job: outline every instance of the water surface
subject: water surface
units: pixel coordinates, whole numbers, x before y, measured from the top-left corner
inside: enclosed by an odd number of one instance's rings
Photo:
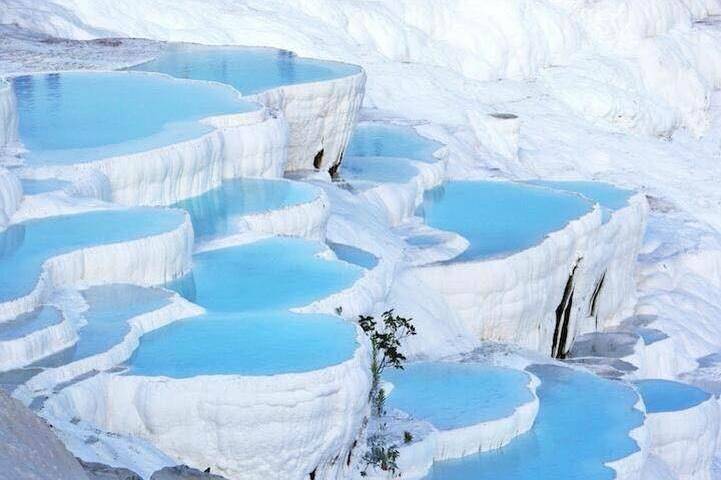
[[[420,135],[411,127],[375,122],[358,124],[351,138],[345,154],[346,157],[379,157],[377,156],[404,158],[426,162],[435,162],[434,152],[443,146],[440,143]]]
[[[670,412],[689,409],[698,405],[710,398],[710,394],[701,389],[694,386],[678,382],[658,379],[653,379],[649,380],[643,380],[635,382],[644,401],[648,413]]]

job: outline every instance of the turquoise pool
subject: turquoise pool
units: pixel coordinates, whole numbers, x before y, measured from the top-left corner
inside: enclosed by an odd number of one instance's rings
[[[342,63],[302,58],[288,51],[269,48],[243,47],[215,47],[195,45],[178,45],[171,47],[158,58],[130,68],[130,70],[157,72],[180,78],[213,81],[231,85],[245,96],[281,86],[322,81],[353,75],[361,71],[357,66]]]
[[[619,382],[603,379],[587,373],[552,365],[538,366],[528,368],[543,381],[537,391],[540,402],[539,413],[533,428],[501,449],[434,464],[426,480],[559,480],[612,480],[615,472],[604,464],[624,457],[638,451],[638,446],[629,435],[629,431],[643,424],[643,413],[633,407],[638,399],[633,389]]]
[[[183,82],[166,76],[124,72],[68,72],[19,76],[11,80],[18,107],[20,140],[28,151],[24,156],[26,162],[31,165],[82,163],[112,156],[134,153],[194,138],[208,132],[212,128],[197,122],[204,117],[256,110],[259,106],[244,101],[230,88],[198,82]]]
[[[644,401],[648,413],[670,412],[674,411],[685,410],[697,406],[710,398],[710,394],[701,389],[694,386],[678,382],[658,379],[644,380],[635,382]]]
[[[45,218],[12,225],[0,234],[0,302],[12,300],[29,294],[37,284],[43,263],[50,258],[79,249],[100,245],[130,241],[167,232],[177,228],[184,222],[185,213],[180,210],[144,208],[133,208],[121,210],[108,210]]]
[[[541,186],[583,195],[591,201],[600,205],[603,211],[605,221],[607,221],[612,212],[628,206],[628,201],[634,192],[630,190],[620,188],[608,183],[588,181],[557,181],[534,180],[527,182],[534,185]]]
[[[175,323],[144,336],[130,363],[130,374],[184,378],[200,375],[232,374],[261,375],[309,371],[340,363],[350,358],[357,347],[355,325],[338,317],[326,315],[301,315],[288,312],[290,308],[303,306],[350,286],[362,275],[362,269],[346,262],[328,261],[318,257],[324,248],[322,244],[295,238],[274,237],[249,244],[204,252],[195,255],[193,275],[174,285],[179,292],[192,295],[192,300],[208,310],[204,315]]]
[[[55,307],[46,306],[29,313],[23,314],[10,321],[0,323],[0,342],[13,340],[21,338],[36,331],[44,329],[58,324],[62,322],[63,318],[60,312]]]
[[[345,153],[345,157],[391,157],[406,158],[426,162],[435,162],[434,152],[443,146],[439,143],[419,135],[412,127],[395,125],[387,123],[368,122],[358,125],[352,136]]]
[[[230,234],[236,232],[237,228],[236,222],[239,217],[245,215],[270,211],[313,201],[319,194],[318,189],[303,183],[280,180],[243,178],[239,179],[224,181],[221,186],[202,195],[176,203],[176,207],[187,210],[191,217],[196,239]]]
[[[71,182],[57,179],[44,179],[40,180],[32,179],[22,179],[21,182],[23,193],[27,195],[32,195],[50,192],[53,191],[62,190],[71,185]]]
[[[429,226],[458,233],[470,242],[468,249],[451,261],[469,261],[506,255],[529,248],[541,242],[549,233],[562,229],[571,221],[591,211],[593,204],[576,195],[517,183],[499,181],[453,181],[426,192],[423,203],[418,212]]]
[[[521,371],[472,363],[422,362],[407,365],[404,370],[392,370],[386,373],[384,378],[394,385],[387,400],[387,406],[404,411],[417,419],[428,421],[440,430],[454,429],[511,416],[517,407],[533,400],[533,396],[528,387],[530,379],[526,373]]]
[[[354,184],[354,186],[363,186],[358,184],[363,182],[378,183],[406,183],[419,174],[418,169],[404,158],[372,157],[346,157],[343,163],[342,178]]]

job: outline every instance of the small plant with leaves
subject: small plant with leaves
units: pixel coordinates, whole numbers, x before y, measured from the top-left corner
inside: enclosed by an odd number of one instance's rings
[[[377,420],[378,430],[368,437],[368,448],[363,458],[367,468],[360,473],[365,476],[368,467],[372,466],[388,472],[395,476],[398,470],[397,463],[399,452],[396,444],[388,445],[387,425],[382,419],[385,415],[385,408],[386,394],[381,386],[381,377],[386,368],[402,369],[406,358],[401,351],[402,340],[417,334],[411,318],[396,315],[392,309],[382,313],[379,323],[373,316],[360,316],[358,322],[361,328],[368,337],[371,344],[371,371],[372,381],[369,397],[372,403],[372,414]],[[404,439],[409,443],[405,434]]]

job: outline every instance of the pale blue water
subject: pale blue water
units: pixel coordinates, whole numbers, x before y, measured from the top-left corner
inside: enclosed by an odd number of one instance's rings
[[[157,310],[170,304],[171,293],[161,289],[147,288],[132,285],[118,284],[113,284],[88,288],[82,294],[89,307],[83,314],[88,323],[79,330],[79,341],[68,351],[68,361],[74,361],[104,352],[121,342],[130,329],[128,320],[136,316]]]
[[[642,337],[645,345],[649,345],[668,338],[667,334],[660,330],[651,328],[639,328],[635,331]]]
[[[533,180],[528,182],[531,184],[580,194],[586,197],[595,203],[599,203],[603,207],[612,211],[623,208],[628,205],[628,200],[634,193],[633,191],[620,188],[608,183],[588,181],[561,181]]]
[[[423,203],[418,212],[429,226],[458,233],[470,242],[469,248],[453,261],[467,261],[499,256],[523,250],[538,244],[550,233],[561,229],[571,221],[591,211],[592,204],[576,195],[510,182],[478,181],[454,181],[426,192]]]
[[[314,370],[342,362],[351,357],[357,347],[355,326],[337,317],[325,315],[301,315],[290,313],[287,309],[306,305],[350,286],[360,277],[362,271],[359,267],[338,261],[327,261],[315,256],[323,250],[322,244],[295,238],[276,237],[244,245],[195,254],[193,274],[174,286],[181,292],[192,295],[193,301],[207,309],[206,315],[175,323],[144,336],[130,363],[130,374],[183,378],[201,375],[226,374],[263,375]]]
[[[384,379],[390,381],[394,387],[388,397],[387,406],[405,411],[415,418],[427,421],[440,430],[454,429],[510,416],[517,407],[533,400],[533,396],[528,388],[529,376],[522,371],[470,363],[422,362],[407,365],[404,370],[391,370],[386,372]]]
[[[267,375],[315,370],[343,362],[351,357],[356,347],[355,330],[352,324],[338,317],[319,315],[299,315],[288,312],[266,313],[214,313],[198,318],[176,322],[165,328],[154,331],[143,337],[141,346],[131,361],[131,374],[153,376],[160,375],[181,378],[203,375],[237,374],[248,375]]]
[[[184,212],[178,210],[143,208],[133,208],[122,210],[112,210],[53,217],[37,220],[32,220],[11,226],[0,234],[0,302],[15,299],[30,293],[37,283],[43,262],[52,257],[90,246],[123,242],[163,233],[177,228],[184,220]]]
[[[315,256],[323,249],[320,243],[295,238],[275,237],[244,245],[194,254],[192,278],[194,282],[195,302],[208,309],[219,312],[275,311],[304,306],[314,301],[351,286],[361,275],[363,271],[359,267],[342,262],[325,260]]]
[[[378,263],[378,258],[372,254],[366,251],[349,245],[330,242],[327,242],[329,246],[334,252],[338,259],[361,267],[369,270],[374,268]]]
[[[32,179],[22,179],[21,182],[23,193],[27,195],[34,195],[64,189],[72,184],[68,181],[53,179],[44,179],[40,180]]]
[[[418,134],[412,127],[373,122],[358,125],[351,138],[344,157],[351,157],[355,156],[368,157],[382,156],[387,157],[399,157],[428,162],[436,161],[432,154],[440,148],[441,144]]]
[[[710,394],[701,389],[691,385],[673,381],[652,379],[654,380],[643,380],[635,382],[644,401],[648,413],[670,412],[673,411],[685,410],[698,405],[710,398]]]
[[[159,57],[146,63],[131,67],[131,70],[139,70],[164,73],[179,78],[214,81],[231,85],[244,95],[252,94],[280,86],[329,80],[355,74],[361,71],[359,67],[341,63],[301,58],[291,52],[269,48],[241,47],[207,47],[191,45],[181,45],[170,48]]]
[[[298,182],[266,179],[236,179],[223,182],[221,186],[204,194],[178,203],[176,207],[185,209],[189,212],[193,225],[196,239],[227,234],[235,232],[237,228],[236,223],[237,218],[244,215],[269,211],[312,201],[319,195],[317,189],[309,185]]]
[[[244,101],[231,89],[218,85],[210,85],[199,82],[183,82],[164,76],[125,72],[87,73],[68,72],[14,77],[12,84],[18,103],[20,140],[29,151],[24,158],[30,164],[68,164],[86,162],[112,156],[139,152],[197,137],[212,129],[196,121],[204,117],[255,110],[259,106]]]
[[[633,389],[619,382],[604,379],[560,366],[529,366],[530,371],[539,377],[542,382],[537,391],[540,402],[539,414],[531,431],[516,438],[508,445],[497,450],[465,457],[460,459],[435,463],[427,480],[609,480],[615,477],[614,471],[603,464],[622,458],[639,450],[634,440],[629,437],[629,432],[643,423],[643,413],[633,408],[638,398]]]
[[[44,329],[62,322],[63,318],[57,309],[48,306],[19,316],[11,321],[0,323],[0,341],[5,341],[17,339],[39,330]]]
[[[345,157],[343,164],[342,177],[350,182],[359,181],[363,181],[377,183],[405,183],[418,174],[418,169],[404,159],[400,158],[368,157]]]

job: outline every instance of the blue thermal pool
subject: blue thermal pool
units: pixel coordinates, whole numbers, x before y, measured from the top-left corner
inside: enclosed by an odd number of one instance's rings
[[[180,293],[191,293],[193,301],[208,310],[204,315],[175,323],[144,336],[138,349],[130,362],[130,374],[183,378],[201,375],[225,374],[258,375],[310,371],[339,363],[351,357],[357,347],[355,325],[334,316],[293,314],[287,309],[306,305],[350,286],[360,277],[362,269],[344,262],[323,260],[317,256],[324,248],[322,244],[300,239],[276,237],[248,244],[195,254],[192,277],[181,284]]]
[[[502,479],[525,480],[609,480],[615,478],[615,472],[604,464],[627,456],[639,450],[629,431],[643,424],[643,413],[633,407],[638,399],[633,389],[621,383],[563,367],[547,365],[537,366],[528,367],[542,382],[537,391],[540,402],[539,412],[532,429],[500,449],[434,464],[427,480],[493,480]]]
[[[342,63],[302,58],[288,51],[269,48],[245,47],[210,47],[195,45],[177,45],[171,47],[157,58],[129,69],[163,73],[179,78],[213,81],[231,85],[245,96],[281,86],[329,80],[352,75],[360,72],[360,67]]]
[[[40,330],[56,325],[62,322],[63,318],[60,312],[53,307],[46,306],[34,311],[21,315],[10,321],[0,323],[0,342],[18,339],[34,332]]]
[[[405,159],[401,158],[375,157],[346,157],[343,163],[342,177],[359,188],[363,186],[358,184],[362,182],[379,183],[406,183],[419,174],[418,169]]]
[[[68,72],[14,77],[12,83],[18,106],[20,139],[26,149],[25,160],[30,165],[81,163],[114,156],[135,153],[201,136],[212,128],[197,121],[205,117],[256,110],[259,106],[241,100],[237,92],[221,85],[210,85],[199,82],[185,82],[165,76],[123,72],[89,73]]]
[[[424,217],[426,224],[438,229],[456,232],[466,238],[470,244],[467,250],[451,261],[468,261],[500,256],[523,250],[540,243],[549,233],[562,229],[571,221],[591,211],[591,203],[576,195],[517,183],[496,181],[453,181],[426,192],[419,214]]]
[[[40,180],[34,179],[22,179],[21,183],[24,195],[32,195],[50,192],[53,191],[62,190],[71,185],[71,182],[57,179],[44,179]]]
[[[688,409],[697,406],[710,398],[710,394],[701,389],[691,385],[673,381],[653,379],[654,380],[643,380],[635,382],[644,401],[648,413],[670,412]]]
[[[130,241],[167,232],[177,228],[184,222],[185,213],[180,210],[141,208],[99,211],[86,213],[45,218],[12,225],[0,234],[0,302],[12,300],[28,294],[33,290],[39,278],[42,264],[50,258],[79,249],[100,245]]]
[[[244,178],[226,181],[219,187],[199,196],[179,202],[175,206],[186,210],[190,213],[196,239],[229,234],[236,230],[238,218],[245,215],[266,212],[313,201],[320,194],[316,188],[303,183],[280,180]]]
[[[378,258],[374,255],[366,251],[349,245],[330,242],[327,242],[329,246],[333,251],[338,259],[361,267],[369,270],[375,268],[378,263]]]
[[[628,201],[634,192],[630,190],[620,188],[608,183],[588,181],[557,181],[533,180],[526,183],[583,195],[594,203],[598,203],[602,207],[605,221],[607,221],[612,212],[628,206]]]
[[[432,154],[443,145],[418,134],[412,127],[372,122],[358,125],[351,138],[344,157],[389,157],[406,158],[426,162],[433,162],[437,159]]]
[[[528,387],[530,377],[524,372],[510,369],[470,363],[423,362],[407,365],[404,370],[392,370],[385,374],[385,379],[394,384],[387,401],[387,406],[404,411],[417,419],[428,421],[440,430],[454,429],[499,419],[512,415],[516,408],[533,400],[533,396]]]

